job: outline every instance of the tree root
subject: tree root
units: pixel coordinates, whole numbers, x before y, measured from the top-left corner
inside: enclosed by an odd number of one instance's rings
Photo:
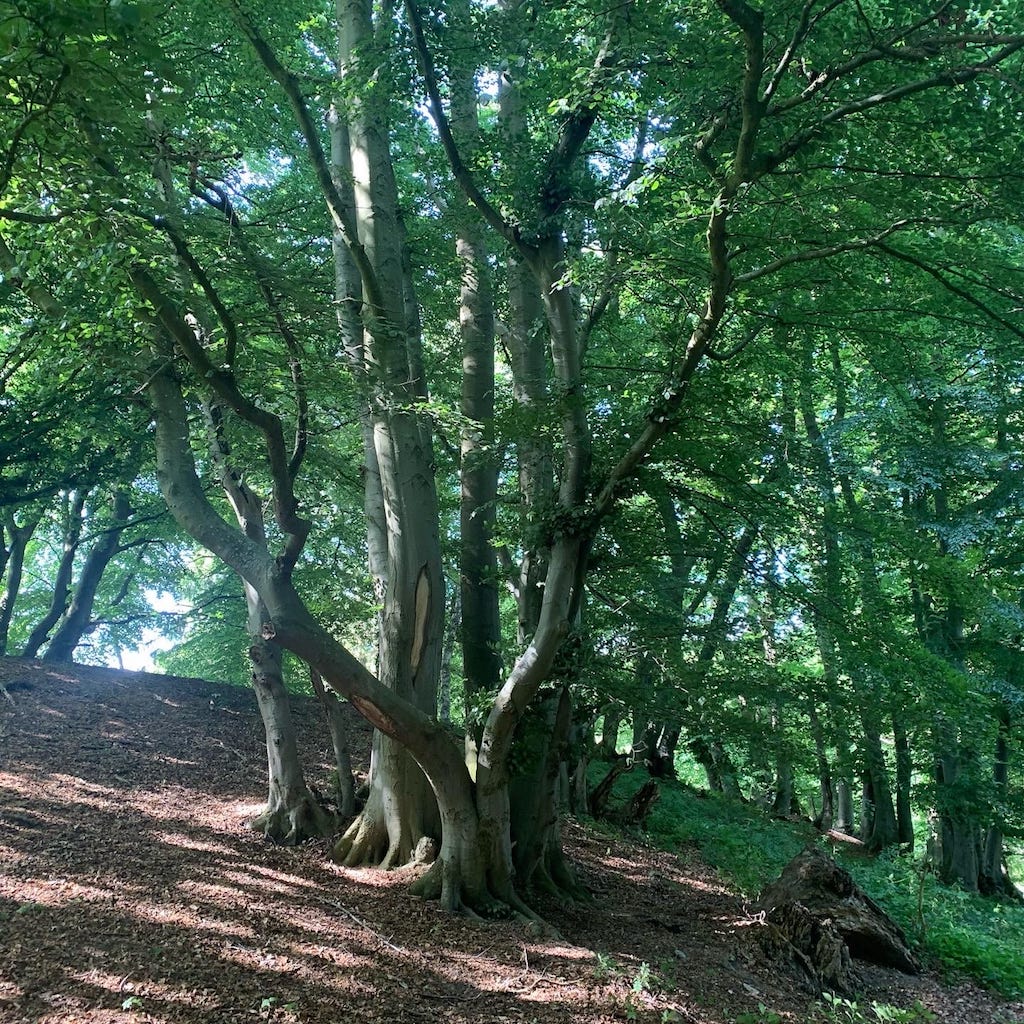
[[[389,839],[386,826],[382,820],[368,815],[364,812],[355,819],[334,845],[330,855],[332,860],[346,867],[378,867],[383,865],[389,852]]]
[[[310,795],[292,806],[279,805],[272,808],[268,806],[252,823],[253,830],[263,833],[268,840],[279,845],[294,846],[332,834],[338,820]]]

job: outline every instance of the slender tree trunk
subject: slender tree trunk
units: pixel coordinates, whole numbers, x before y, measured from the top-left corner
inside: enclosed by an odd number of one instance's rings
[[[1009,876],[1004,849],[1004,833],[1000,810],[1006,803],[1009,780],[1011,715],[1009,706],[1002,702],[997,709],[998,728],[993,766],[993,780],[995,792],[995,802],[998,817],[986,830],[981,869],[980,886],[983,892],[998,895],[1011,896],[1019,900],[1021,895]]]
[[[862,837],[870,852],[878,852],[897,843],[899,836],[888,769],[886,764],[876,717],[873,713],[866,711],[861,718],[864,731],[864,768],[866,780],[866,791],[869,795],[870,815],[865,818]]]
[[[337,789],[336,808],[340,819],[350,819],[356,814],[356,799],[348,736],[344,713],[340,700],[336,692],[325,687],[322,676],[316,670],[311,668],[310,673],[311,685],[325,713],[334,752],[337,777]]]
[[[51,597],[51,603],[46,613],[33,629],[22,652],[23,657],[34,658],[45,643],[50,633],[67,609],[74,569],[74,561],[80,542],[83,526],[83,517],[87,492],[79,489],[66,498],[64,512],[62,553],[55,577]]]
[[[894,709],[892,717],[896,770],[896,808],[898,843],[913,846],[914,841],[914,830],[911,797],[913,763],[906,728],[900,713]]]
[[[814,694],[810,693],[808,697],[808,714],[815,751],[815,760],[818,774],[820,807],[815,817],[814,825],[820,831],[827,832],[832,828],[835,818],[835,797],[832,774],[821,721],[816,706]]]
[[[449,603],[448,617],[443,646],[439,685],[439,699],[438,713],[440,720],[446,723],[451,723],[452,675],[452,659],[457,638],[461,635],[462,626],[461,601],[461,591],[459,587],[454,587],[451,592]]]
[[[249,645],[251,680],[266,733],[269,787],[267,805],[252,823],[252,828],[278,844],[297,845],[308,839],[330,834],[334,824],[332,817],[319,804],[308,790],[299,762],[297,737],[283,676],[282,651],[278,644],[257,634]],[[261,603],[253,594],[250,616],[250,633],[258,630],[267,617],[259,612]]]
[[[839,774],[836,783],[836,813],[835,830],[845,835],[854,835],[856,818],[854,811],[854,803],[851,765],[852,761],[848,743],[842,740],[837,745],[837,765]]]
[[[375,38],[370,4],[361,0],[339,2],[339,74],[352,87],[345,109],[333,112],[332,151],[335,181],[342,185],[353,216],[347,239],[340,223],[335,248],[338,283],[356,320],[341,327],[348,351],[366,390],[366,486],[371,570],[383,591],[378,648],[378,677],[428,716],[436,713],[445,608],[432,447],[428,426],[414,407],[426,396],[416,304],[408,276],[408,260],[388,137],[387,113],[380,91],[365,85],[386,55]],[[335,848],[334,855],[348,865],[371,863],[393,866],[410,860],[421,838],[439,839],[441,825],[434,795],[415,759],[387,733],[378,730],[373,739],[368,803]],[[357,276],[362,304],[357,311],[352,302]],[[355,266],[356,249],[364,260],[363,270]]]
[[[937,758],[937,781],[940,792],[940,800],[946,801],[938,807],[938,817],[941,857],[938,874],[946,884],[959,884],[966,892],[979,892],[981,830],[979,824],[969,809],[963,792],[966,767],[961,754],[945,753]],[[952,744],[944,744],[950,750]]]
[[[461,412],[467,425],[462,431],[461,452],[460,551],[463,671],[467,695],[480,691],[495,693],[501,680],[501,627],[499,615],[497,557],[493,542],[496,513],[498,471],[494,440],[494,318],[487,250],[482,238],[482,229],[468,203],[460,199],[457,247],[462,273],[460,316],[462,343],[462,383]],[[453,121],[463,137],[475,136],[475,92],[471,73],[468,82],[460,82],[453,100]]]
[[[53,662],[70,662],[77,647],[92,623],[92,613],[97,593],[105,570],[120,549],[120,539],[131,515],[131,509],[126,492],[117,489],[112,498],[112,522],[94,542],[82,566],[70,605],[46,649],[43,660]]]
[[[622,706],[616,703],[607,704],[602,717],[601,738],[598,750],[598,754],[602,759],[611,761],[617,759],[617,749],[619,729],[624,716],[624,710]]]
[[[26,553],[29,542],[41,518],[40,514],[32,514],[19,526],[12,511],[6,515],[5,525],[10,538],[10,546],[7,550],[3,592],[0,596],[0,656],[7,654],[10,628],[23,576]]]

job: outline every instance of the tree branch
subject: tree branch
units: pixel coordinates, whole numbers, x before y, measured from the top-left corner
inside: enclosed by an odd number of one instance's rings
[[[409,18],[421,71],[423,75],[432,117],[455,180],[467,198],[491,227],[526,259],[532,258],[535,253],[535,247],[525,242],[517,226],[507,221],[480,189],[465,163],[457,145],[442,101],[433,58],[426,39],[421,15],[416,0],[406,0],[406,8]]]
[[[918,258],[884,244],[878,244],[877,248],[891,256],[917,268],[930,276],[948,291],[983,312],[992,320],[1018,337],[1024,339],[1024,330],[1001,316],[997,312],[970,293],[950,282],[937,270]]]
[[[332,220],[351,255],[362,281],[366,296],[376,318],[383,323],[389,323],[384,293],[365,248],[359,240],[353,212],[343,199],[333,180],[330,166],[304,96],[295,76],[282,65],[273,50],[247,14],[242,10],[239,0],[228,0],[236,21],[269,74],[282,87],[305,141],[314,173]]]
[[[735,276],[734,280],[737,285],[742,285],[769,275],[790,266],[801,263],[819,261],[847,252],[862,250],[878,246],[886,238],[899,231],[924,225],[941,223],[938,218],[909,218],[897,222],[875,235],[830,246],[807,250],[782,257],[753,270]]]
[[[285,450],[282,425],[279,417],[263,409],[242,394],[231,374],[215,366],[193,331],[146,270],[137,266],[129,269],[129,277],[139,293],[154,310],[160,322],[198,374],[237,415],[260,430],[264,437],[272,483],[275,517],[286,538],[284,550],[278,561],[286,573],[293,568],[303,547],[311,524],[298,515],[288,457]]]

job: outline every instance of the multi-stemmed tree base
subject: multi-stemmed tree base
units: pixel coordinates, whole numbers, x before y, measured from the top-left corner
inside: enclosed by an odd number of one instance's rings
[[[262,832],[267,839],[280,845],[295,846],[311,840],[331,835],[337,826],[337,818],[324,808],[310,793],[301,799],[287,803],[280,801],[269,804],[251,824],[255,831]]]

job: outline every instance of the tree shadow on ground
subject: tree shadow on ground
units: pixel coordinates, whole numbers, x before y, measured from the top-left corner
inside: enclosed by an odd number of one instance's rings
[[[351,871],[326,861],[327,842],[291,849],[271,846],[247,827],[262,797],[266,761],[261,730],[250,693],[200,681],[0,661],[0,678],[22,682],[0,708],[0,1024],[228,1024],[266,1020],[287,1024],[390,1021],[485,1022],[727,1022],[762,1003],[802,1021],[808,997],[773,970],[743,924],[743,907],[704,866],[568,823],[566,836],[594,904],[541,908],[564,939],[543,938],[516,921],[491,924],[454,919],[406,894],[407,872]],[[330,770],[330,742],[315,701],[295,701],[310,776]],[[352,722],[355,752],[366,756],[369,732],[360,720]]]

